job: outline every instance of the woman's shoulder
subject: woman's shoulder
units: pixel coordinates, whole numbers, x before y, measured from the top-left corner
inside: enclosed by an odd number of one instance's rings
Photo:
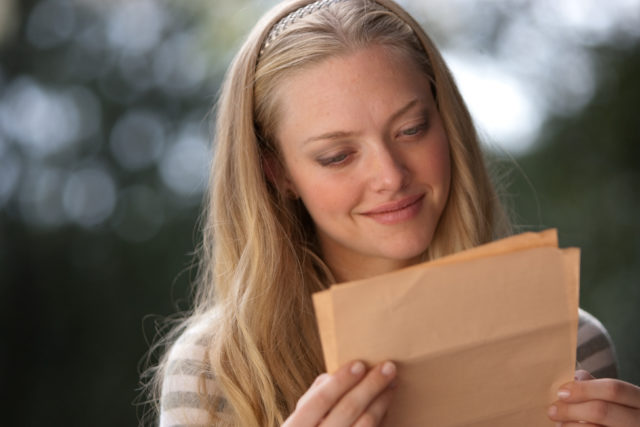
[[[584,310],[580,308],[579,317],[577,347],[577,368],[587,370],[594,376],[598,378],[617,378],[618,375],[617,362],[614,345],[609,334],[606,329],[598,319]]]
[[[196,426],[208,424],[211,420],[210,409],[215,398],[216,386],[210,364],[208,360],[208,348],[211,341],[205,324],[201,323],[187,328],[170,348],[164,368],[160,404],[160,427],[182,426],[187,425]]]

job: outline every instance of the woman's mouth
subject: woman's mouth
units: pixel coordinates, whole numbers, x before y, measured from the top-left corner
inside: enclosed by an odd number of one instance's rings
[[[399,223],[410,219],[417,215],[421,209],[425,194],[421,194],[412,196],[396,201],[383,204],[371,210],[370,210],[361,214],[368,217],[379,223],[389,225]]]

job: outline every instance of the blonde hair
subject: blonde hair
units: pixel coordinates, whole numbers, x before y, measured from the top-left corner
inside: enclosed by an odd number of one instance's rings
[[[301,203],[287,196],[266,175],[263,166],[265,157],[278,154],[273,136],[278,114],[275,92],[285,76],[332,56],[350,52],[372,44],[381,44],[408,54],[429,76],[450,145],[451,182],[449,199],[425,257],[431,259],[478,245],[509,232],[509,226],[486,171],[473,123],[449,71],[437,49],[417,23],[392,0],[344,0],[327,5],[291,23],[264,47],[264,41],[274,25],[285,16],[312,2],[308,0],[294,0],[281,3],[256,25],[229,68],[217,106],[215,148],[200,251],[201,268],[194,311],[176,331],[181,331],[208,318],[211,341],[208,350],[209,361],[228,417],[215,413],[221,402],[207,402],[216,423],[246,426],[279,426],[315,378],[324,368],[310,295],[327,287],[332,281],[332,275],[319,257],[311,220]],[[156,376],[162,376],[162,365]]]

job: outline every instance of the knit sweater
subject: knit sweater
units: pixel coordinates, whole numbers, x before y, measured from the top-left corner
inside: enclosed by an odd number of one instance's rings
[[[206,400],[212,398],[215,388],[213,376],[206,355],[207,343],[203,331],[195,328],[184,333],[171,349],[162,387],[161,400],[160,427],[203,427],[210,424],[210,415],[207,409]],[[593,316],[581,309],[579,315],[576,368],[586,370],[598,378],[608,377],[617,378],[617,363],[613,344],[609,335],[601,323]]]

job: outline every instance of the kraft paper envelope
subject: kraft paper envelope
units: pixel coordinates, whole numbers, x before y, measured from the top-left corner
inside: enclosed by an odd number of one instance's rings
[[[446,257],[369,279],[337,285],[313,295],[327,371],[333,372],[346,362],[357,359],[373,364],[388,359],[397,362],[399,379],[393,402],[383,423],[388,427],[420,426],[535,427],[555,425],[546,416],[548,406],[555,400],[558,387],[574,378],[578,316],[579,254],[578,248],[558,249],[556,229],[538,233],[524,233]]]

